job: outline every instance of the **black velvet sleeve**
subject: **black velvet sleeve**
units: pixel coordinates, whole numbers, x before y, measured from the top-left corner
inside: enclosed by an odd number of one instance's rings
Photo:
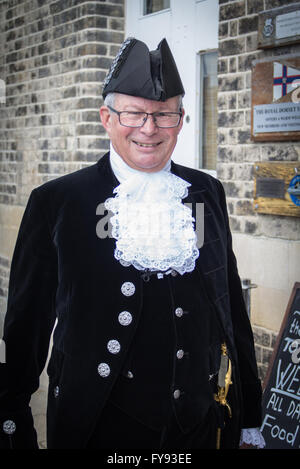
[[[12,261],[10,276],[7,312],[5,318],[3,339],[5,343],[6,353],[5,363],[0,363],[0,448],[37,448],[37,440],[29,404],[31,396],[39,387],[39,377],[45,365],[48,352],[49,342],[55,319],[55,310],[54,306],[57,283],[57,266],[56,255],[47,218],[47,209],[39,195],[39,190],[35,189],[31,194],[21,222]]]

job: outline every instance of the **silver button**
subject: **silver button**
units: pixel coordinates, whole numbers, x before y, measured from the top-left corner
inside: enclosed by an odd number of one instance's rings
[[[171,273],[172,276],[175,277],[178,275],[178,272],[174,270],[172,270]]]
[[[129,378],[132,379],[134,375],[133,374],[131,371],[128,371],[126,375],[128,379]]]
[[[182,317],[183,315],[183,309],[181,307],[177,307],[175,310],[175,315],[178,317]]]
[[[118,319],[119,323],[124,326],[125,326],[129,325],[132,321],[132,314],[130,312],[126,311],[123,311],[119,314]]]
[[[121,287],[121,292],[126,296],[132,296],[135,292],[135,287],[133,283],[131,282],[124,282]]]
[[[184,351],[181,349],[179,349],[176,353],[176,355],[178,359],[182,359],[184,355]]]
[[[108,364],[106,363],[100,363],[98,366],[98,372],[101,377],[105,377],[109,376],[110,372],[110,368]]]
[[[174,399],[178,399],[180,397],[181,393],[179,389],[176,389],[173,394]]]
[[[120,352],[121,346],[118,340],[113,339],[108,341],[107,346],[108,351],[113,354],[116,354]]]
[[[3,424],[3,429],[4,433],[8,434],[9,435],[13,434],[16,430],[16,425],[14,421],[10,420],[6,420]]]
[[[59,394],[59,386],[56,386],[54,389],[53,394],[54,392],[54,397],[57,398]]]

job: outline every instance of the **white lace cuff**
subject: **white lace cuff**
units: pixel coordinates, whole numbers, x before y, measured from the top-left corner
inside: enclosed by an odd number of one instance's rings
[[[241,433],[240,442],[240,446],[244,443],[254,446],[260,449],[264,448],[266,443],[261,433],[259,428],[249,428],[245,429],[242,429]]]

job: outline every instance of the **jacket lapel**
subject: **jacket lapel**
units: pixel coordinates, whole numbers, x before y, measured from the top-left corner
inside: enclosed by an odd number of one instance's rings
[[[109,197],[112,193],[115,187],[117,187],[120,183],[114,174],[112,169],[111,166],[109,158],[109,152],[108,152],[101,158],[100,158],[96,164],[99,175],[101,182],[101,189],[105,192],[107,192],[107,197]]]

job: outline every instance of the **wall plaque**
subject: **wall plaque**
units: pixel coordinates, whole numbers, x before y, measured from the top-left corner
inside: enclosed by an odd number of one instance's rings
[[[258,22],[258,48],[267,48],[280,46],[300,42],[300,7],[299,2],[291,5],[265,11],[259,15]]]
[[[286,55],[254,62],[252,73],[252,96],[251,133],[252,139],[256,141],[281,140],[300,140],[300,57],[293,55]]]
[[[285,192],[285,183],[284,179],[280,179],[264,177],[258,177],[256,180],[256,197],[279,198],[284,200]]]
[[[259,213],[300,217],[300,162],[257,162],[254,166],[254,210]]]
[[[253,113],[254,113],[253,120],[253,134],[255,135],[272,132],[273,133],[293,132],[300,131],[300,103],[278,103],[276,104],[258,105],[254,106]]]

